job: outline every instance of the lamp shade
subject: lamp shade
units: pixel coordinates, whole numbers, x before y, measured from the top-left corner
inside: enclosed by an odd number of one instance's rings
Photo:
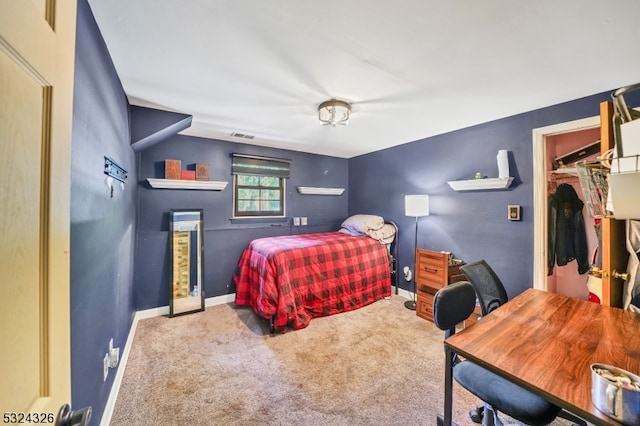
[[[428,216],[429,214],[429,195],[405,195],[405,216],[417,217]]]

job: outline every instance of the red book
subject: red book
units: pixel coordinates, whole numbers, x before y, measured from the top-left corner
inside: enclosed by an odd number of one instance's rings
[[[196,172],[192,170],[181,170],[181,179],[184,180],[195,180],[196,174]]]

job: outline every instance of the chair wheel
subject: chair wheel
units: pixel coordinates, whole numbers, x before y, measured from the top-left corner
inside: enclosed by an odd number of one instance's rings
[[[469,411],[469,415],[471,419],[474,423],[481,424],[483,420],[484,410],[484,406],[480,406],[475,409]]]

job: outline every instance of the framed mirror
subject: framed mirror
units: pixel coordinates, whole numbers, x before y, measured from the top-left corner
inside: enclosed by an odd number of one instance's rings
[[[203,253],[203,212],[200,208],[191,210],[170,210],[170,241],[172,265],[171,276],[170,311],[170,317],[204,310]]]

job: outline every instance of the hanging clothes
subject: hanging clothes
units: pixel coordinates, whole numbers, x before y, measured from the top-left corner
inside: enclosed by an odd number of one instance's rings
[[[629,280],[624,284],[623,303],[623,308],[635,312],[640,313],[640,221],[636,220],[627,220],[626,225],[626,246],[630,256],[627,271],[629,275]]]
[[[576,259],[579,274],[583,274],[589,271],[590,267],[584,218],[582,212],[584,204],[579,198],[571,185],[564,183],[558,186],[549,198],[548,225],[548,274],[552,276],[554,265],[563,266]]]

